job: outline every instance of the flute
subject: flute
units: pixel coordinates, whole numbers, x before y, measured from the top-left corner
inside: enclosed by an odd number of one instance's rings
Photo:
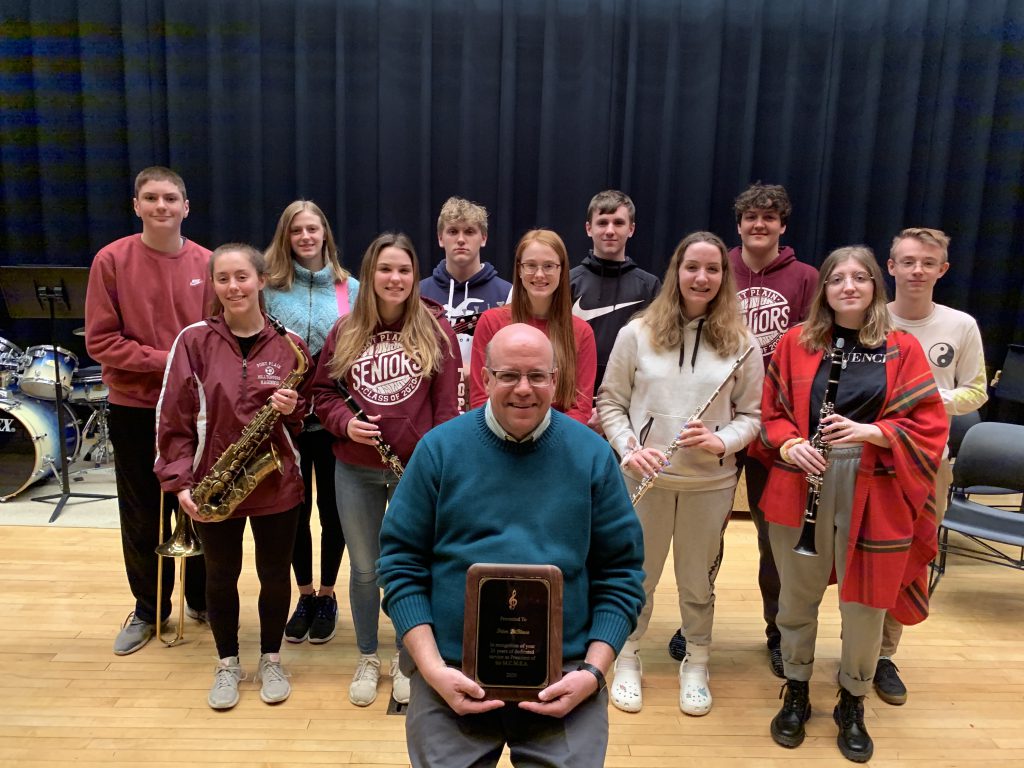
[[[389,468],[400,480],[404,472],[404,468],[400,460],[388,443],[384,441],[380,434],[374,435],[375,446],[385,467]],[[342,381],[338,380],[336,385],[343,398],[344,403],[357,419],[368,422],[369,420],[365,412],[354,398]]]
[[[666,467],[670,461],[673,454],[678,450],[683,433],[693,421],[700,419],[715,400],[745,360],[756,347],[751,346],[743,352],[730,369],[728,374],[711,395],[687,420],[664,452]],[[650,475],[645,475],[631,497],[631,502],[635,507],[650,488],[660,472]]]

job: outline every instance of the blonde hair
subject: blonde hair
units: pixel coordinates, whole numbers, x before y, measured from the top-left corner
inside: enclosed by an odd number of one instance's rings
[[[517,245],[515,253],[513,287],[509,309],[513,323],[528,323],[533,318],[528,291],[523,282],[520,266],[524,250],[533,242],[552,248],[560,261],[559,282],[553,294],[547,320],[547,335],[552,344],[555,364],[558,372],[554,401],[563,411],[573,407],[577,398],[576,375],[576,344],[573,326],[569,277],[570,270],[566,247],[557,232],[544,229],[533,229],[523,235]]]
[[[894,328],[887,307],[888,300],[886,287],[882,273],[872,250],[868,246],[859,245],[838,248],[830,253],[820,268],[817,287],[807,319],[803,326],[800,336],[800,344],[809,351],[822,351],[828,348],[833,332],[835,314],[828,302],[826,282],[841,263],[853,259],[871,275],[873,286],[873,298],[865,312],[864,322],[858,332],[858,343],[867,348],[878,347],[885,343],[888,333]]]
[[[331,378],[343,379],[356,359],[364,352],[381,321],[376,292],[373,288],[378,259],[385,248],[393,247],[408,253],[412,266],[412,288],[405,303],[399,340],[406,356],[420,366],[425,376],[431,376],[441,369],[444,354],[452,354],[451,342],[430,310],[420,299],[418,260],[412,243],[406,234],[388,232],[377,236],[368,246],[361,263],[359,278],[364,288],[359,291],[350,314],[342,318],[334,352],[328,367]]]
[[[709,302],[702,337],[719,355],[726,356],[738,353],[747,339],[747,327],[741,313],[727,250],[722,240],[716,234],[699,230],[684,237],[677,246],[671,258],[659,293],[648,308],[638,315],[644,318],[654,345],[662,349],[674,349],[682,344],[683,330],[686,323],[679,285],[679,271],[688,248],[697,243],[707,243],[715,247],[721,256],[722,280],[717,295]]]
[[[447,199],[440,210],[437,222],[437,233],[440,238],[446,226],[452,223],[461,222],[477,227],[485,238],[488,231],[488,214],[486,208],[464,198],[454,196]]]
[[[942,252],[943,262],[948,261],[948,247],[952,239],[941,230],[922,227],[906,228],[893,238],[890,250],[890,258],[895,259],[895,249],[901,241],[908,238],[917,240],[924,244],[939,248]]]
[[[322,251],[326,263],[331,266],[336,284],[343,282],[351,275],[340,263],[340,255],[330,226],[324,213],[314,202],[300,199],[292,202],[284,210],[279,218],[273,238],[265,253],[268,271],[267,278],[268,286],[285,291],[290,290],[295,274],[290,232],[293,219],[301,212],[309,212],[319,218],[324,231]]]

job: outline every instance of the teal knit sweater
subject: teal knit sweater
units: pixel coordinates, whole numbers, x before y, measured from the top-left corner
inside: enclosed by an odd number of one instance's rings
[[[517,443],[501,440],[486,424],[482,407],[434,428],[420,441],[390,503],[381,530],[381,556],[378,564],[379,582],[384,590],[383,606],[400,637],[417,625],[431,623],[442,658],[451,665],[461,663],[466,568],[475,562],[553,564],[561,568],[564,577],[563,658],[583,658],[590,641],[604,641],[618,651],[634,627],[644,602],[642,533],[622,479],[617,460],[608,444],[590,429],[555,411],[550,425],[537,442]]]
[[[338,319],[339,313],[333,271],[329,265],[314,273],[293,262],[294,277],[291,289],[287,291],[270,288],[264,289],[264,298],[267,312],[282,322],[287,328],[303,338],[313,356],[319,355],[327,334]],[[348,294],[350,310],[354,305],[359,286],[358,280],[350,276],[342,287]]]

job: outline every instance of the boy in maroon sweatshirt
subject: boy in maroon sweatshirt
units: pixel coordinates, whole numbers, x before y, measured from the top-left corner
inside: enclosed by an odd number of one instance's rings
[[[134,212],[142,220],[142,233],[122,238],[99,250],[90,271],[86,300],[86,346],[90,356],[102,364],[102,378],[109,391],[109,426],[114,456],[121,534],[126,573],[136,604],[114,642],[114,654],[127,655],[144,646],[154,635],[157,618],[156,599],[160,496],[159,485],[153,471],[155,456],[155,413],[170,348],[182,328],[202,319],[213,293],[207,269],[210,251],[182,237],[180,227],[190,210],[182,177],[167,168],[155,166],[142,170],[135,179]],[[189,617],[205,621],[205,569],[201,558],[195,558],[188,569],[185,588]],[[160,620],[170,615],[174,568],[165,568]],[[177,503],[171,495],[164,504],[165,530]]]
[[[741,246],[731,249],[729,256],[737,288],[737,293],[748,324],[760,344],[766,370],[779,339],[789,328],[806,318],[816,286],[818,270],[798,260],[792,247],[780,247],[780,237],[785,233],[792,206],[784,186],[757,183],[750,186],[734,200],[734,209]],[[736,455],[738,470],[745,470],[749,509],[758,534],[759,562],[759,580],[771,670],[777,677],[784,677],[779,631],[775,623],[780,585],[778,573],[768,538],[768,527],[758,504],[767,481],[768,467],[745,450]],[[678,633],[669,644],[670,654],[680,660],[685,654],[685,639]]]

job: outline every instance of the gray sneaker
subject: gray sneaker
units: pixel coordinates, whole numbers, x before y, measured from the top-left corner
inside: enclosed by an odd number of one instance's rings
[[[263,681],[260,693],[261,698],[265,703],[272,704],[283,702],[290,696],[291,688],[287,679],[289,675],[284,670],[279,660],[275,661],[270,658],[270,654],[263,654],[260,659],[259,666],[255,681]]]
[[[196,609],[186,603],[185,612],[186,617],[200,623],[204,624],[208,623],[208,614],[206,609]]]
[[[238,703],[239,699],[238,683],[246,678],[238,660],[236,656],[219,661],[215,669],[215,677],[208,696],[208,703],[211,708],[217,710],[224,710],[232,708]]]
[[[113,652],[120,656],[131,654],[145,646],[155,634],[155,625],[141,620],[133,612],[128,615],[114,643]]]

